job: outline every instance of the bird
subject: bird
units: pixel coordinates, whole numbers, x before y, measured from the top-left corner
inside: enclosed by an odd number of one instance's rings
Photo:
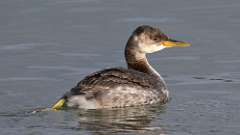
[[[177,47],[186,47],[191,45],[190,43],[181,41],[174,40],[170,38],[160,30],[160,28],[147,25],[141,25],[136,28],[130,36],[126,44],[125,49],[125,57],[127,68],[119,67],[109,68],[98,71],[91,74],[83,78],[76,86],[72,88],[61,97],[51,108],[55,110],[59,110],[65,107],[84,109],[116,108],[132,106],[139,106],[158,103],[163,104],[167,103],[169,100],[169,90],[165,82],[161,76],[149,63],[147,58],[147,54],[157,52],[166,48]]]

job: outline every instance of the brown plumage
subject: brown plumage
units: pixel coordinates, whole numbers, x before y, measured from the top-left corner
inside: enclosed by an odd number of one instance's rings
[[[86,77],[81,81],[75,87],[71,89],[70,93],[66,94],[66,98],[70,98],[67,96],[77,95],[86,97],[87,100],[98,100],[97,106],[108,107],[114,107],[133,106],[137,102],[138,105],[148,104],[151,102],[157,102],[161,101],[163,103],[167,102],[167,97],[163,96],[162,98],[154,97],[153,94],[158,94],[156,95],[162,94],[161,91],[162,89],[166,90],[167,89],[164,83],[155,76],[151,76],[145,73],[134,70],[130,70],[122,68],[113,68],[109,69],[106,69],[92,74]],[[125,94],[121,93],[115,89],[121,88],[121,91],[127,90],[134,89],[133,91],[138,90],[139,94],[136,92]],[[108,93],[115,90],[116,94],[113,92],[114,97],[109,97]],[[149,90],[154,91],[154,93],[145,94],[142,93],[148,93]],[[144,101],[139,99],[140,98],[144,99]],[[132,103],[131,100],[136,100]]]
[[[87,76],[82,80],[73,88],[63,96],[64,101],[66,106],[71,107],[90,109],[117,107],[131,106],[158,103],[166,103],[168,100],[168,90],[166,85],[161,76],[151,66],[148,62],[146,56],[147,53],[152,53],[163,49],[167,47],[174,46],[174,42],[178,46],[183,45],[187,46],[182,42],[175,41],[171,40],[157,28],[152,27],[150,26],[144,25],[138,27],[132,34],[129,39],[125,48],[125,56],[128,68],[112,68],[99,71],[94,73]]]

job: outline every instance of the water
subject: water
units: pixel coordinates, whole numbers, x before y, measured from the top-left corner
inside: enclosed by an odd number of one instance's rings
[[[184,135],[224,135],[228,134],[239,135],[240,121],[240,98],[240,59],[239,46],[240,2],[236,0],[223,1],[219,0],[186,1],[188,0],[168,1],[124,0],[120,1],[100,0],[45,0],[38,1],[12,0],[10,1],[0,1],[0,111],[0,134],[19,135],[41,135],[50,134],[54,135],[73,134],[82,134],[86,135],[99,134],[105,134]],[[151,106],[116,109],[90,110],[68,110],[53,112],[42,112],[34,114],[29,113],[36,108],[47,107],[53,103],[66,91],[73,86],[84,76],[94,71],[108,67],[117,66],[125,66],[123,55],[123,49],[128,37],[135,27],[142,24],[148,24],[161,27],[163,31],[173,38],[191,42],[193,46],[186,48],[174,48],[164,50],[160,53],[150,54],[150,60],[152,64],[164,77],[170,89],[171,101],[164,106],[155,105]]]

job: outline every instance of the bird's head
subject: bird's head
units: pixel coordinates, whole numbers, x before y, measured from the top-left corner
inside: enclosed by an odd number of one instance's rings
[[[170,38],[162,32],[161,31],[159,28],[152,27],[147,25],[144,25],[137,27],[132,34],[128,42],[132,42],[129,44],[133,44],[135,45],[130,47],[133,47],[142,53],[151,53],[159,51],[165,48],[176,47],[185,47],[190,46],[190,43],[174,40]]]

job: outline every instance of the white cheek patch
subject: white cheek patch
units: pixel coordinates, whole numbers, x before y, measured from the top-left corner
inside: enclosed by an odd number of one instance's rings
[[[158,44],[154,44],[150,45],[141,44],[139,45],[140,47],[142,52],[147,53],[151,53],[162,50],[163,49],[167,47]]]

